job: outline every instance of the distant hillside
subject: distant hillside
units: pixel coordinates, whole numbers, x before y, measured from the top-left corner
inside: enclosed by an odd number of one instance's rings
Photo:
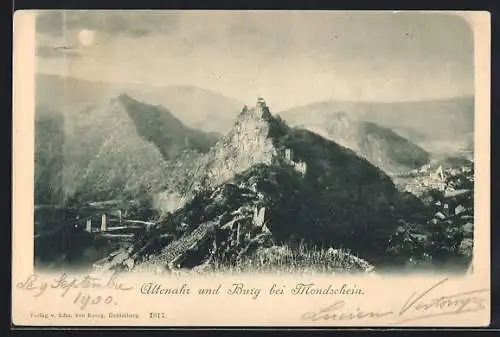
[[[162,105],[173,111],[180,120],[187,125],[205,132],[225,133],[230,129],[243,103],[213,91],[191,86],[172,86],[166,87],[151,88],[146,91],[141,88],[133,88],[131,92],[135,93],[136,97],[141,98],[148,102]]]
[[[346,113],[336,113],[334,114],[322,114],[315,118],[306,118],[306,115],[291,115],[288,119],[291,123],[305,128],[321,135],[326,138],[334,141],[354,151],[381,169],[388,173],[405,172],[419,167],[429,162],[429,155],[426,151],[389,129],[370,122],[361,121],[350,118]]]
[[[385,103],[373,102],[346,102],[328,101],[315,103],[285,111],[279,112],[280,116],[291,123],[295,121],[303,122],[316,119],[327,120],[330,116],[339,112],[344,112],[352,119],[367,121],[389,128],[411,141],[429,151],[438,151],[442,149],[449,152],[465,146],[472,137],[474,130],[474,97],[464,97],[453,99],[426,101]]]
[[[69,77],[62,77],[54,75],[36,74],[36,100],[38,105],[42,105],[52,110],[63,112],[78,110],[90,104],[103,104],[125,91],[137,99],[151,104],[164,106],[186,125],[207,132],[225,133],[230,129],[243,103],[213,91],[192,86],[153,86],[146,84],[123,84],[100,82],[91,82]],[[472,137],[474,130],[474,96],[452,99],[406,102],[382,103],[378,102],[351,102],[333,101],[317,102],[277,113],[287,121],[307,118],[311,120],[340,112],[346,112],[351,118],[371,122],[391,129],[412,142],[430,151],[448,150],[465,146]]]
[[[186,125],[207,132],[226,132],[231,126],[235,117],[243,104],[233,99],[216,92],[192,86],[152,86],[147,84],[94,82],[68,77],[63,77],[54,75],[36,74],[36,103],[52,110],[66,113],[71,111],[80,110],[90,105],[103,104],[124,92],[139,100],[150,104],[163,106],[170,111]]]
[[[184,152],[189,150],[198,153],[206,153],[218,137],[186,127],[165,108],[142,103],[126,95],[122,95],[103,104],[89,106],[82,110],[62,114],[37,105],[36,132],[36,177],[35,187],[36,203],[60,203],[72,198],[82,201],[91,200],[129,199],[158,192],[167,187],[172,171],[168,168],[179,158],[185,158]]]

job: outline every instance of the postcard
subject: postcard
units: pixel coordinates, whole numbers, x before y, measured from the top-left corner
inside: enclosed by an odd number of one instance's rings
[[[490,13],[475,11],[351,11],[23,10],[14,13],[13,128],[12,325],[18,327],[135,327],[486,327],[490,321],[490,131]]]

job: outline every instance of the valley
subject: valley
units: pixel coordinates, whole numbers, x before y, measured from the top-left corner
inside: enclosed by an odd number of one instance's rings
[[[437,150],[418,145],[390,128],[346,113],[329,113],[312,124],[271,112],[262,98],[252,107],[245,107],[233,117],[232,126],[227,132],[218,133],[202,131],[186,125],[167,108],[146,103],[126,94],[121,94],[105,102],[88,106],[77,112],[60,114],[40,105],[37,120],[36,171],[35,182],[35,259],[37,268],[61,269],[76,268],[168,272],[179,269],[203,272],[218,271],[272,271],[371,272],[375,270],[430,268],[466,268],[471,258],[473,242],[473,153],[469,147]]]

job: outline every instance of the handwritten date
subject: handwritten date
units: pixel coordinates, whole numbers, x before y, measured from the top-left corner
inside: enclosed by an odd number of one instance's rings
[[[16,284],[16,288],[31,292],[34,297],[39,297],[47,293],[49,289],[54,291],[58,291],[61,297],[65,297],[73,290],[78,290],[77,295],[73,298],[73,303],[79,305],[82,311],[90,305],[98,305],[103,304],[108,305],[117,304],[109,293],[102,296],[97,296],[84,293],[88,291],[100,290],[118,292],[129,291],[134,288],[119,281],[119,273],[114,273],[108,278],[103,278],[87,275],[80,278],[76,277],[69,277],[65,272],[57,278],[51,281],[45,281],[40,279],[38,275],[31,275],[23,281]]]

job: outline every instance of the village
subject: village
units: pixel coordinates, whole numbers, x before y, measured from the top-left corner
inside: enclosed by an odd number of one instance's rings
[[[463,166],[459,168],[451,167],[446,168],[441,165],[435,165],[427,164],[418,169],[408,172],[392,175],[395,184],[406,191],[418,196],[420,196],[430,190],[436,190],[441,191],[447,194],[460,193],[453,189],[447,182],[450,177],[454,177],[463,174],[467,174],[471,172],[472,168],[468,166]]]

